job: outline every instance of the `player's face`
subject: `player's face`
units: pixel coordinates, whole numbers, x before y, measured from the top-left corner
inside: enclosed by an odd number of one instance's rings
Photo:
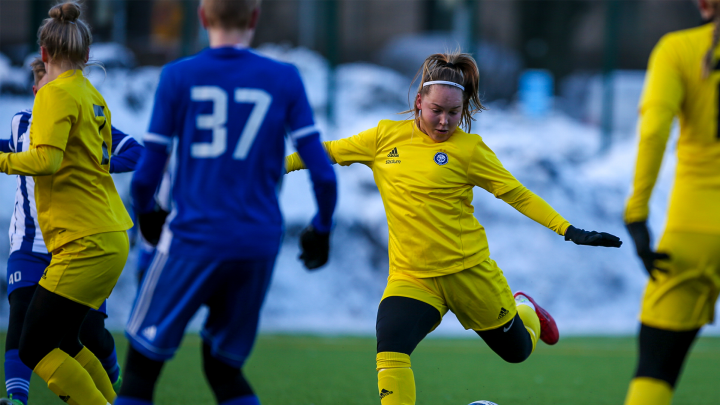
[[[416,101],[417,107],[421,110],[419,118],[421,128],[434,142],[443,142],[449,139],[452,135],[461,119],[463,102],[463,92],[458,88],[441,85],[431,85],[429,91],[424,95],[418,94]]]

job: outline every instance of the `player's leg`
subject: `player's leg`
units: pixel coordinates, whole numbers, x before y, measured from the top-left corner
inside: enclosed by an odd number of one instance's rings
[[[204,302],[213,294],[213,286],[208,283],[218,264],[212,262],[182,257],[169,256],[158,251],[142,283],[128,321],[125,332],[130,343],[130,347],[123,371],[123,383],[114,405],[147,405],[152,403],[154,388],[164,363],[173,356],[183,336],[186,325]]]
[[[453,311],[462,325],[467,329],[472,329],[482,337],[489,346],[493,350],[505,360],[514,363],[523,361],[532,353],[541,334],[541,321],[537,315],[543,314],[547,319],[552,320],[550,316],[524,293],[519,293],[514,297],[501,270],[493,260],[489,258],[477,265],[457,273],[436,278],[449,308]]]
[[[669,254],[669,260],[655,263],[667,272],[656,272],[655,279],[648,282],[643,299],[640,318],[641,322],[639,360],[636,374],[630,384],[625,405],[670,405],[685,358],[699,329],[714,319],[714,309],[720,287],[720,235],[686,233],[669,231],[664,234],[658,246],[658,251]]]
[[[440,323],[442,316],[440,311],[432,305],[417,299],[401,296],[388,296],[383,299],[379,305],[376,324],[377,349],[376,366],[378,373],[378,388],[382,405],[414,405],[416,397],[414,376],[411,367],[410,356],[420,341]],[[392,286],[390,281],[388,287]]]
[[[120,377],[120,367],[118,362],[114,340],[111,333],[105,328],[106,310],[106,303],[105,303],[97,310],[91,310],[87,315],[80,331],[80,341],[97,357],[108,376],[115,392],[118,392],[122,381]]]
[[[18,352],[20,339],[26,313],[35,291],[45,269],[50,263],[52,255],[20,250],[16,250],[10,254],[7,265],[8,293],[10,308],[6,341],[5,364],[4,363],[6,387],[8,395],[8,402],[15,404],[20,403],[27,404],[29,391],[29,387],[32,370],[21,361]]]
[[[37,286],[36,286],[18,288],[11,292],[9,296],[9,302],[10,306],[8,326],[5,345],[5,359],[4,364],[6,389],[10,403],[16,404],[19,402],[27,405],[29,392],[29,387],[32,370],[25,365],[20,359],[18,351],[22,329],[27,311]]]
[[[242,367],[246,359],[250,354],[256,337],[260,311],[269,285],[275,260],[275,256],[264,259],[229,261],[220,266],[213,279],[214,291],[207,301],[209,313],[202,331],[204,372],[218,403],[224,405],[260,405],[259,401],[242,372]]]
[[[48,383],[48,387],[58,396],[70,396],[79,405],[104,405],[109,402],[97,388],[91,376],[74,357],[83,350],[79,342],[74,346],[68,337],[78,335],[80,327],[89,308],[71,300],[48,291],[40,285],[35,293],[27,312],[19,346],[19,355],[23,362]],[[58,349],[62,342],[68,352]]]
[[[634,377],[630,385],[625,404],[639,405],[650,404],[670,404],[675,386],[687,355],[699,329],[679,332],[655,328],[645,325],[641,325],[639,337],[639,363]]]

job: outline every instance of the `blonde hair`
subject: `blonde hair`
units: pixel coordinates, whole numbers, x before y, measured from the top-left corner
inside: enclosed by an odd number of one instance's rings
[[[204,9],[209,27],[217,27],[225,29],[245,29],[249,27],[251,20],[252,12],[260,6],[261,0],[202,0],[201,5]]]
[[[472,121],[474,121],[473,114],[486,109],[482,104],[479,97],[479,73],[476,61],[470,54],[462,53],[458,50],[454,52],[433,54],[426,59],[413,80],[421,79],[418,87],[417,94],[424,95],[428,94],[432,86],[423,86],[426,81],[449,81],[463,86],[463,104],[461,118],[461,125],[470,131]],[[420,115],[416,102],[413,99],[413,108],[402,113],[413,113],[413,119],[418,120]]]
[[[714,14],[713,21],[714,27],[712,37],[711,45],[710,47],[704,56],[703,61],[703,69],[702,74],[704,79],[708,78],[713,69],[714,53],[715,49],[720,41],[720,0],[707,0],[707,3],[714,8]]]
[[[74,69],[82,69],[86,66],[89,49],[92,40],[92,36],[88,25],[79,18],[81,14],[81,7],[77,2],[69,1],[54,6],[48,11],[49,18],[45,19],[38,31],[38,44],[46,49],[50,59],[61,63],[66,62]]]
[[[40,58],[36,58],[31,62],[30,67],[31,67],[34,81],[34,84],[37,86],[40,81],[46,75],[46,71],[44,62]]]

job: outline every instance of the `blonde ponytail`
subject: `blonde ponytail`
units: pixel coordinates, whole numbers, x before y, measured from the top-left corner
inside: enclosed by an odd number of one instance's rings
[[[461,117],[461,125],[470,131],[472,121],[474,121],[473,114],[486,109],[482,104],[479,97],[479,73],[476,61],[468,54],[456,51],[449,53],[440,53],[431,55],[426,59],[413,80],[414,82],[420,77],[417,93],[423,95],[427,94],[432,86],[423,86],[425,82],[434,81],[447,81],[463,86],[463,105]],[[413,108],[402,113],[412,113],[415,120],[419,119],[419,110],[413,100]]]

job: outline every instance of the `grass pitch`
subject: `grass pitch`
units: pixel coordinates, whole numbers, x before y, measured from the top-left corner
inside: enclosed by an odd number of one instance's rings
[[[621,405],[635,365],[636,345],[634,338],[563,338],[554,348],[541,344],[526,362],[516,365],[505,363],[478,339],[427,339],[419,345],[412,358],[417,387],[418,405],[466,405],[474,400],[487,399],[502,405]],[[244,369],[264,405],[379,405],[376,386],[375,357],[375,340],[370,338],[285,336],[268,335],[259,337],[254,353]],[[210,405],[215,403],[201,371],[199,340],[195,335],[188,335],[176,357],[166,365],[156,391],[156,405]],[[696,343],[675,396],[674,405],[714,405],[720,403],[720,388],[717,377],[720,373],[720,338],[702,338]],[[33,376],[30,405],[62,404],[37,376]],[[128,343],[119,334],[116,338],[121,364]]]

